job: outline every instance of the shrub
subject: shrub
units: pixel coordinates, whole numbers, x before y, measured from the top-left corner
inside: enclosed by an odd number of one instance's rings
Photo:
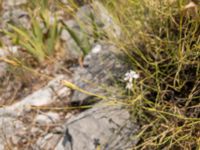
[[[132,105],[131,110],[134,117],[141,125],[141,129],[137,136],[141,139],[138,144],[134,149],[197,149],[200,147],[200,104],[200,60],[199,37],[200,28],[199,19],[195,18],[193,14],[181,13],[186,3],[185,1],[149,0],[129,0],[125,1],[121,0],[117,1],[111,0],[107,0],[103,2],[113,15],[120,26],[123,34],[120,39],[109,38],[110,40],[115,42],[117,46],[126,53],[130,59],[133,70],[139,72],[140,76],[136,83],[133,84],[127,103]]]

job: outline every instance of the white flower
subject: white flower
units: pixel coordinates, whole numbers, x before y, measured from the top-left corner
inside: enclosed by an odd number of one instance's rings
[[[139,77],[139,73],[138,75],[135,71],[131,70],[125,74],[125,76],[124,80],[127,81],[132,82],[133,79],[138,79]]]
[[[133,79],[138,79],[139,77],[139,73],[138,75],[135,71],[131,70],[125,74],[125,78],[124,79],[127,83],[126,88],[130,90],[132,89],[133,85]]]
[[[132,82],[128,82],[126,86],[126,90],[127,89],[131,90],[133,86],[133,83]]]
[[[138,79],[139,78],[139,74],[134,74],[133,77],[134,79]]]
[[[92,50],[93,53],[99,53],[102,49],[101,45],[98,44],[96,45],[95,46]]]

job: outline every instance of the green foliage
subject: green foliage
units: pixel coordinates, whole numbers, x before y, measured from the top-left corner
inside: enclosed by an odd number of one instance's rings
[[[198,149],[200,145],[199,141],[200,125],[200,105],[200,60],[199,37],[200,28],[199,23],[199,19],[195,18],[193,14],[183,13],[185,1],[149,0],[127,0],[126,2],[122,0],[117,1],[113,0],[107,0],[103,2],[110,11],[118,22],[122,30],[122,35],[119,40],[113,39],[109,39],[117,44],[116,45],[126,53],[130,59],[131,64],[136,71],[140,73],[140,80],[135,83],[131,91],[132,95],[128,98],[127,103],[133,106],[131,110],[135,119],[141,123],[141,130],[138,134],[140,141],[134,149]]]
[[[79,48],[80,46],[80,49],[83,53],[85,55],[89,53],[87,52],[89,52],[91,47],[88,41],[87,35],[84,35],[84,40],[82,40],[80,39],[75,31],[69,27],[68,26],[68,25],[63,22],[62,23],[64,27],[68,32],[75,42],[76,43]]]
[[[121,35],[118,39],[107,33],[109,42],[114,44],[128,56],[130,65],[140,75],[140,79],[134,80],[133,89],[127,92],[127,105],[132,107],[130,109],[134,120],[141,124],[141,129],[136,137],[131,137],[141,139],[133,149],[199,149],[200,145],[200,91],[200,37],[199,35],[200,31],[199,18],[193,17],[198,15],[182,13],[183,8],[187,0],[101,0],[108,9],[113,15],[115,20],[121,28]],[[53,53],[61,31],[62,27],[66,29],[85,55],[89,52],[90,46],[87,38],[85,35],[86,45],[78,35],[63,22],[60,24],[55,16],[52,24],[49,8],[49,4],[54,2],[51,0],[31,0],[28,7],[30,12],[31,24],[30,28],[21,27],[10,24],[10,30],[4,31],[13,41],[16,44],[21,46],[41,62],[47,57]],[[76,19],[74,13],[77,11],[78,7],[74,0],[69,0],[70,6],[66,6],[60,1],[55,1],[61,9]],[[94,16],[90,16],[93,32],[93,38],[96,40],[100,38],[104,32],[95,24]],[[76,87],[70,83],[64,82],[65,85],[74,89],[90,95],[94,95]],[[85,31],[87,25],[82,25],[80,20],[80,28]]]
[[[50,3],[53,1],[51,0],[30,0],[28,4],[29,5],[25,7],[33,10],[35,10],[37,8],[38,10],[38,7],[41,11],[48,10],[49,6],[49,2]]]
[[[39,61],[42,62],[45,58],[47,56],[51,55],[53,52],[55,48],[56,43],[58,40],[61,31],[61,27],[55,16],[53,22],[51,22],[49,13],[46,13],[46,15],[44,15],[39,18],[36,16],[30,15],[31,19],[31,25],[30,29],[24,27],[20,27],[10,24],[9,25],[9,26],[11,30],[9,31],[5,31],[6,34],[12,39],[14,43],[21,46],[31,54]]]

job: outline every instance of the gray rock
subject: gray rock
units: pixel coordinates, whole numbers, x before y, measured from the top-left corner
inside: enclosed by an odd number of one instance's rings
[[[55,123],[60,120],[59,114],[52,112],[48,112],[44,114],[37,115],[34,122],[38,123],[40,125],[47,125]]]
[[[108,92],[109,87],[110,85],[114,86],[115,81],[121,79],[124,75],[127,69],[127,65],[123,62],[118,59],[119,55],[121,57],[125,56],[122,54],[118,54],[118,49],[115,47],[111,45],[105,44],[101,45],[96,45],[91,51],[85,58],[83,63],[84,67],[85,68],[78,68],[75,72],[73,83],[86,91],[96,94],[103,95],[103,96],[110,95],[117,95],[117,91],[118,89],[113,90]],[[87,95],[76,90],[73,94],[71,102],[89,103],[90,95]]]
[[[0,78],[1,78],[6,74],[7,64],[3,62],[0,62]]]
[[[77,20],[88,25],[89,23],[90,25],[92,20],[91,19],[91,15],[94,15],[95,13],[92,7],[92,5],[88,5],[90,4],[86,5],[85,5],[79,8],[75,17],[76,17]]]
[[[61,35],[61,39],[67,42],[64,45],[65,49],[67,54],[66,54],[69,58],[70,59],[75,59],[79,58],[82,54],[80,46],[77,44],[68,31],[64,29],[63,31],[62,29]],[[80,28],[74,20],[69,20],[64,23],[70,28],[70,29],[74,31],[77,36],[79,37],[82,32],[81,33]]]
[[[100,28],[106,32],[104,33],[109,33],[108,36],[112,36],[115,38],[119,38],[121,34],[121,30],[119,26],[117,25],[112,16],[102,4],[98,1],[95,1],[89,5],[85,5],[78,10],[76,17],[77,20],[82,23],[81,25],[83,26],[86,31],[92,33],[93,31],[92,25],[96,24],[98,28]]]
[[[126,109],[121,106],[117,104],[112,106],[107,103],[99,103],[93,108],[73,117],[66,122],[65,128],[66,128],[64,136],[57,146],[55,150],[96,150],[99,145],[101,150],[122,150],[130,148],[134,146],[138,141],[138,139],[130,139],[138,130],[138,126],[130,122],[130,117],[129,113]]]
[[[69,4],[68,0],[61,0],[61,2],[65,4]]]
[[[100,2],[96,1],[94,1],[92,5],[93,8],[95,13],[95,18],[97,18],[100,20],[96,22],[100,22],[100,24],[103,24],[103,31],[104,29],[106,33],[109,33],[108,36],[111,36],[115,38],[120,38],[121,33],[121,29],[120,28],[114,20],[112,16],[107,10]]]
[[[62,39],[66,41],[66,47],[68,55],[73,58],[75,55],[76,57],[75,58],[81,57],[82,53],[88,53],[82,51],[89,51],[94,44],[95,42],[100,40],[101,36],[105,35],[105,33],[109,33],[108,37],[109,36],[113,36],[115,38],[119,38],[121,34],[121,31],[119,27],[114,21],[112,17],[106,9],[100,2],[96,1],[92,3],[87,5],[85,5],[79,8],[76,15],[75,16],[74,20],[69,20],[64,22],[68,28],[68,29],[62,31],[61,38]],[[71,32],[73,32],[73,36]],[[73,37],[75,36],[76,38]]]
[[[61,84],[61,80],[68,79],[66,76],[62,75],[58,75],[55,79],[49,82],[48,85],[44,87],[30,95],[18,102],[10,106],[8,106],[4,108],[0,108],[0,134],[1,132],[0,139],[0,149],[5,149],[3,145],[6,144],[7,139],[12,139],[12,142],[16,144],[18,141],[22,140],[19,135],[26,135],[25,126],[20,120],[20,118],[22,119],[24,115],[25,115],[31,110],[29,106],[45,106],[59,100],[59,98],[63,98],[67,99],[70,93],[70,89],[69,89]],[[41,125],[48,125],[51,123],[56,123],[60,121],[59,115],[55,113],[51,112],[47,112],[47,113],[43,115],[39,115],[32,121],[35,121]],[[45,139],[41,139],[42,145],[44,145],[44,141]],[[56,138],[59,136],[55,136]],[[48,137],[46,140],[47,141]]]
[[[37,142],[35,147],[38,147],[38,150],[44,149],[47,150],[51,150],[55,149],[55,148],[61,137],[61,135],[57,134],[50,133],[44,136],[45,137],[40,137]]]
[[[1,23],[2,28],[6,28],[9,22],[13,22],[11,23],[18,26],[20,26],[20,25],[26,28],[30,28],[30,23],[29,16],[27,12],[20,9],[8,9],[10,10],[6,10],[3,14],[2,19],[2,25]]]
[[[0,48],[0,59],[2,57],[3,58],[13,54],[15,55],[19,54],[18,53],[19,46],[8,46],[10,47],[6,47]]]
[[[25,113],[30,111],[30,106],[45,106],[52,103],[53,102],[55,102],[59,100],[59,98],[65,98],[67,99],[70,94],[71,90],[61,84],[61,80],[68,79],[66,76],[62,75],[58,75],[55,79],[49,82],[48,85],[42,88],[30,95],[21,100],[21,101],[14,104],[10,106],[8,106],[4,108],[0,108],[0,117],[10,116],[13,117],[24,115]]]
[[[20,47],[16,46],[11,46],[6,48],[4,47],[5,48],[0,48],[0,58],[4,58],[5,56],[5,58],[9,55],[15,54],[15,56],[18,52],[18,48]],[[8,67],[6,63],[5,62],[1,62],[0,60],[0,78],[4,77],[4,75],[5,75],[7,71],[7,67]]]
[[[0,138],[0,150],[2,149],[3,150],[7,149],[6,146],[7,142],[11,140],[12,140],[13,143],[17,142],[19,139],[19,137],[17,135],[18,133],[23,131],[24,129],[25,131],[25,127],[24,125],[21,121],[16,118],[8,118],[4,117],[6,118],[0,118],[0,133],[1,131]]]
[[[11,7],[16,6],[23,5],[21,4],[26,4],[27,2],[27,0],[3,0],[3,8]]]

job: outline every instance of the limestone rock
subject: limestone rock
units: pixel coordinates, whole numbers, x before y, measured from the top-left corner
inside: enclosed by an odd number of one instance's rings
[[[66,76],[62,75],[58,75],[55,79],[49,82],[46,86],[42,88],[18,102],[10,106],[4,107],[6,108],[0,108],[0,127],[1,131],[0,140],[0,150],[1,150],[1,146],[5,149],[4,145],[5,145],[6,140],[11,138],[12,139],[14,143],[18,143],[18,141],[22,140],[18,134],[22,135],[26,135],[28,131],[25,131],[25,125],[20,121],[20,117],[22,119],[27,113],[31,111],[29,106],[43,106],[53,103],[51,102],[55,102],[60,98],[65,98],[66,101],[69,97],[70,91],[67,87],[65,87],[61,84],[61,80],[68,79]],[[46,125],[46,126],[51,123],[56,123],[60,121],[59,115],[55,113],[51,112],[47,112],[47,113],[42,116],[43,115],[39,115],[34,119],[33,117],[33,122],[34,120],[41,125]],[[44,142],[45,138],[40,140],[44,145]],[[48,141],[49,138],[46,138],[46,141]],[[55,137],[58,138],[58,136]]]
[[[60,98],[67,98],[70,94],[70,89],[69,89],[61,84],[61,80],[68,79],[63,75],[59,75],[53,80],[48,83],[48,85],[42,88],[21,100],[21,101],[14,104],[10,106],[5,107],[0,109],[0,117],[11,116],[20,116],[29,111],[30,111],[30,106],[44,106],[50,104],[55,101],[58,100],[58,96]],[[55,92],[56,90],[56,94]]]
[[[111,35],[112,34],[115,38],[119,38],[121,33],[120,27],[115,23],[113,18],[111,15],[103,5],[98,1],[94,1],[93,3],[86,5],[85,5],[78,10],[76,17],[76,19],[80,21],[84,27],[85,28],[89,31],[92,32],[92,24],[96,24],[98,28],[101,28],[101,30],[104,30]]]
[[[37,142],[35,147],[39,148],[37,149],[39,150],[43,149],[48,150],[53,150],[56,146],[58,142],[60,139],[61,135],[57,134],[50,133],[45,136],[40,138],[39,138]]]
[[[17,46],[9,46],[11,47],[4,48],[0,48],[0,58],[3,58],[11,54],[17,54],[18,50],[19,47]],[[7,64],[5,62],[1,62],[0,60],[0,78],[1,78],[5,75],[7,70],[6,71],[7,68]]]
[[[123,58],[123,55],[118,54],[118,49],[112,45],[104,44],[100,45],[100,44],[94,47],[91,51],[85,58],[83,62],[84,67],[82,69],[81,67],[76,70],[74,76],[73,83],[84,90],[95,94],[104,95],[110,94],[117,95],[117,89],[107,92],[106,92],[109,88],[110,85],[114,86],[115,81],[121,79],[124,75],[127,69],[127,65],[123,62],[118,59],[119,55]],[[89,99],[90,99],[90,95],[87,95],[78,91],[74,91],[72,98],[72,102],[88,103]]]
[[[111,15],[101,3],[97,1],[94,1],[93,3],[86,5],[83,6],[79,8],[73,20],[64,21],[64,22],[68,28],[63,30],[60,38],[67,42],[66,43],[66,47],[68,55],[70,53],[72,57],[76,56],[77,58],[84,53],[88,53],[83,51],[89,51],[96,42],[100,41],[103,36],[105,36],[105,32],[109,34],[106,36],[112,36],[115,38],[119,38],[121,34],[121,31],[119,27],[114,21]]]
[[[94,108],[88,110],[80,114],[69,119],[65,125],[66,130],[64,136],[57,146],[55,150],[80,150],[84,149],[91,150],[96,150],[99,145],[101,150],[122,150],[126,149],[131,148],[138,142],[138,139],[134,139],[130,138],[138,131],[138,126],[130,122],[130,117],[129,113],[126,109],[119,105],[107,106],[107,103],[100,103],[96,105],[95,104]]]
[[[7,64],[3,62],[0,62],[0,78],[1,78],[6,74]]]
[[[121,29],[120,28],[116,23],[111,15],[107,10],[100,2],[96,1],[94,1],[93,6],[93,8],[95,11],[96,18],[100,18],[100,21],[103,25],[103,30],[104,30],[108,33],[110,34],[107,36],[111,36],[115,38],[120,38],[121,33]]]
[[[3,7],[5,8],[9,7],[18,6],[24,4],[28,3],[27,2],[27,0],[4,0],[3,3]]]
[[[4,150],[6,149],[6,145],[8,141],[12,140],[13,143],[17,141],[19,139],[17,135],[18,133],[23,131],[24,129],[25,131],[25,127],[21,121],[16,118],[6,117],[0,117],[0,127],[1,131],[0,140],[0,149]]]
[[[7,10],[3,13],[1,26],[3,27],[1,28],[5,28],[7,27],[9,22],[13,22],[11,23],[18,26],[20,26],[20,25],[26,28],[29,28],[30,27],[30,23],[29,16],[27,12],[22,10],[23,9],[12,9],[14,10],[10,9],[12,10]]]
[[[35,118],[35,122],[39,124],[40,125],[47,125],[55,123],[60,120],[59,114],[52,112],[47,112],[49,113],[41,114],[37,115]]]
[[[62,30],[61,35],[61,39],[64,41],[66,41],[65,45],[64,45],[66,50],[67,56],[71,59],[76,58],[76,59],[80,57],[82,54],[81,49],[77,42],[75,40],[70,34],[67,30],[63,29],[65,30]],[[83,33],[81,32],[80,28],[77,23],[73,20],[69,20],[64,23],[70,28],[78,38],[83,37]]]

